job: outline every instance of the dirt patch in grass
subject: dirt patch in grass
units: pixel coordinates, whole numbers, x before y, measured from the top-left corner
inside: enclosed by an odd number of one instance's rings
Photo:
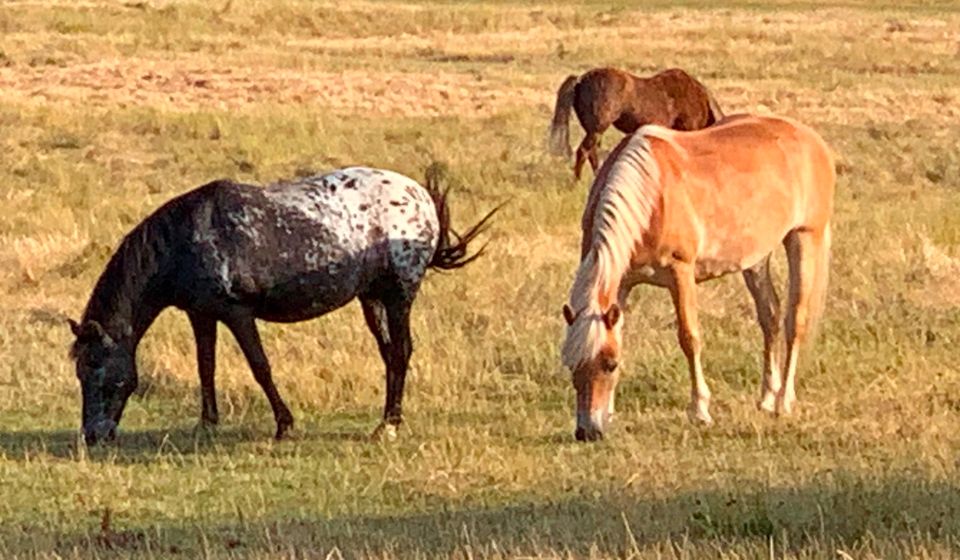
[[[266,68],[221,67],[200,60],[153,60],[134,58],[62,66],[0,68],[0,87],[8,101],[45,104],[50,103],[74,103],[86,106],[118,106],[147,105],[168,110],[235,109],[260,103],[311,104],[354,113],[369,113],[390,116],[430,116],[449,115],[486,117],[512,106],[532,105],[546,100],[547,93],[528,88],[495,84],[471,74],[438,72],[428,73],[374,72],[360,70],[341,72],[327,72]]]

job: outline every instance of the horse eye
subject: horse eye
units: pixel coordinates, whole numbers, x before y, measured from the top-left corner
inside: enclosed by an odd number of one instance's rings
[[[615,371],[618,365],[618,363],[616,359],[608,357],[603,360],[603,368],[607,373],[611,373]]]

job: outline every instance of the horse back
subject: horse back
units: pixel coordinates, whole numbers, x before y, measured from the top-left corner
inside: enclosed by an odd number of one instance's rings
[[[180,218],[186,242],[178,260],[178,287],[182,299],[216,305],[226,302],[252,307],[258,316],[272,321],[294,321],[320,315],[347,303],[384,277],[398,278],[406,289],[416,289],[435,250],[438,228],[436,213],[429,195],[413,180],[391,172],[350,167],[321,176],[263,187],[238,184],[225,181],[205,185],[184,198],[190,201]]]
[[[831,151],[819,135],[804,125],[784,118],[751,116],[733,118],[717,126],[693,132],[681,132],[651,127],[638,133],[647,135],[660,170],[663,205],[662,241],[672,250],[679,248],[691,255],[742,268],[769,253],[789,231],[800,228],[822,229],[831,217],[835,178]]]
[[[711,125],[710,96],[705,86],[682,69],[672,68],[661,72],[647,79],[649,89],[661,92],[665,97],[669,98],[672,109],[671,122],[663,123],[652,123],[658,124],[679,130],[697,130]]]

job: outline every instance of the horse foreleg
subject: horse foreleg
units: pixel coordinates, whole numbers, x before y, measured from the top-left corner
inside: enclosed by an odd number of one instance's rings
[[[410,303],[402,299],[383,301],[375,299],[363,299],[361,303],[366,323],[376,339],[380,353],[386,368],[386,390],[383,420],[374,432],[374,436],[387,429],[388,435],[394,435],[397,427],[402,423],[402,401],[406,375],[412,350],[412,342],[409,325]]]
[[[201,386],[201,398],[202,404],[201,425],[217,425],[219,420],[217,405],[215,383],[215,361],[216,355],[215,350],[217,335],[216,320],[207,316],[190,313],[188,315],[195,336],[199,377]]]
[[[277,427],[275,439],[282,439],[286,433],[293,425],[293,417],[280,395],[272,379],[271,367],[262,347],[262,343],[253,317],[246,313],[242,313],[223,320],[237,341],[253,373],[255,379],[264,391],[272,408]]]
[[[754,301],[758,320],[764,337],[764,361],[761,385],[761,395],[757,405],[759,409],[771,412],[775,411],[776,399],[781,387],[782,342],[781,335],[781,310],[780,301],[774,285],[770,269],[770,257],[768,256],[751,268],[743,271],[743,276],[749,291]]]
[[[786,351],[786,365],[782,388],[777,396],[776,409],[778,413],[786,415],[791,413],[796,402],[795,383],[798,357],[801,345],[806,339],[812,316],[817,279],[817,275],[827,273],[818,269],[818,260],[821,256],[821,252],[827,250],[829,243],[822,232],[804,231],[792,231],[784,241],[788,259],[789,279],[789,295],[785,325]]]
[[[708,425],[713,422],[709,412],[709,404],[711,393],[703,374],[700,356],[702,348],[696,298],[696,286],[693,265],[686,263],[679,263],[673,269],[673,279],[670,289],[677,316],[679,342],[687,359],[691,382],[691,401],[687,412],[692,422]]]

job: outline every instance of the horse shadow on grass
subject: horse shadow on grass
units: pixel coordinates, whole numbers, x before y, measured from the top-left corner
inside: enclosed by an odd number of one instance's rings
[[[839,549],[854,557],[922,556],[960,553],[960,488],[950,481],[908,476],[878,478],[860,473],[835,472],[802,485],[764,488],[756,486],[676,492],[661,496],[640,489],[591,491],[555,498],[526,494],[498,496],[496,506],[462,507],[439,495],[417,497],[419,514],[327,517],[321,512],[277,512],[272,516],[252,518],[239,511],[237,520],[199,526],[192,522],[114,530],[102,523],[90,527],[89,533],[49,534],[23,533],[24,542],[35,548],[69,552],[73,558],[79,550],[99,556],[105,549],[124,554],[146,551],[220,557],[289,555],[299,557],[379,557],[384,558],[441,557],[480,558],[529,557],[665,557],[670,558],[735,557],[764,558],[773,556],[771,545],[781,557],[837,557]],[[0,550],[17,551],[20,536],[0,537]]]
[[[278,452],[283,452],[285,448],[293,449],[299,442],[324,442],[328,443],[373,442],[371,435],[365,432],[311,430],[307,432],[296,432],[283,441],[277,442],[266,428],[245,426],[206,428],[184,426],[167,429],[155,429],[122,431],[115,441],[101,445],[87,446],[78,430],[46,430],[0,431],[0,455],[13,460],[19,460],[46,455],[61,459],[74,459],[107,460],[121,464],[140,464],[154,462],[164,455],[173,454],[184,456],[196,454],[219,453],[236,446],[247,445],[274,449]]]
[[[264,434],[248,428],[219,428],[215,431],[188,427],[180,427],[171,429],[158,429],[123,431],[113,443],[86,447],[79,430],[33,430],[0,432],[0,453],[10,458],[19,460],[40,455],[47,455],[63,459],[78,459],[84,457],[92,459],[108,458],[120,463],[140,463],[152,460],[164,452],[177,452],[183,455],[196,453],[270,438]]]

